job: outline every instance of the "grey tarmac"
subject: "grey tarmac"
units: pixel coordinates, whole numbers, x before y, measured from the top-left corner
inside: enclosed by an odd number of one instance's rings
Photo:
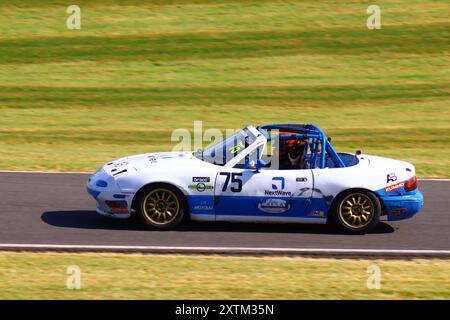
[[[376,256],[381,253],[410,252],[411,256],[433,256],[433,253],[450,256],[450,221],[449,217],[450,199],[450,182],[444,180],[420,181],[420,189],[424,194],[425,202],[424,209],[410,220],[395,222],[383,222],[371,233],[364,235],[345,235],[336,233],[332,228],[322,225],[303,225],[299,224],[283,225],[269,224],[189,223],[171,231],[158,231],[146,230],[127,220],[113,220],[101,217],[94,212],[95,203],[86,192],[85,187],[89,175],[80,173],[48,173],[0,172],[0,249],[11,250],[27,250],[43,251],[48,244],[50,250],[69,251],[73,248],[86,249],[73,251],[95,251],[183,253],[208,253],[208,247],[211,253],[271,254],[276,253],[283,254],[316,255],[334,255],[345,254],[355,256]]]

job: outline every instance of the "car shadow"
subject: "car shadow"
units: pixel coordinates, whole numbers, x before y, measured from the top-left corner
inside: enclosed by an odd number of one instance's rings
[[[206,222],[196,222],[190,221],[171,231],[180,232],[245,232],[280,233],[331,234],[338,234],[339,232],[327,225],[305,224],[272,224],[250,223]],[[94,229],[103,230],[119,230],[142,231],[151,232],[151,231],[129,219],[124,220],[118,219],[112,219],[100,216],[95,211],[81,210],[73,211],[52,211],[44,212],[41,217],[42,221],[52,226],[64,228]],[[376,228],[369,233],[378,234],[391,233],[395,231],[393,227],[384,222],[380,222]]]

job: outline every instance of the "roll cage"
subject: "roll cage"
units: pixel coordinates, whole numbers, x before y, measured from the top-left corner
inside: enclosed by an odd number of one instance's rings
[[[240,131],[243,139],[237,139],[236,134],[217,144],[205,150],[205,154],[201,151],[192,153],[198,158],[216,165],[228,167],[233,167],[243,159],[245,162],[245,167],[249,167],[249,155],[256,150],[256,159],[261,159],[262,153],[262,147],[266,144],[277,139],[282,141],[285,140],[300,139],[306,141],[306,146],[305,157],[309,164],[309,169],[332,167],[342,168],[348,166],[334,149],[323,131],[318,127],[312,124],[270,124],[256,127],[250,126]],[[222,159],[222,163],[215,162],[216,154],[209,160],[207,155],[214,147],[218,147],[222,152],[218,159]],[[226,141],[231,141],[231,148],[226,147]],[[246,141],[250,134],[254,136],[250,141]],[[261,167],[265,166],[264,161]],[[278,131],[278,135],[273,134]]]
[[[278,137],[280,140],[299,139],[303,139],[307,140],[306,149],[306,157],[308,158],[310,165],[310,169],[321,168],[327,168],[327,158],[331,158],[335,165],[335,167],[339,167],[341,168],[346,167],[345,163],[334,149],[325,134],[319,127],[312,124],[271,124],[269,125],[259,126],[255,128],[263,134],[268,142],[272,140],[271,132],[276,130],[281,133]],[[289,134],[281,134],[283,132],[289,132]]]

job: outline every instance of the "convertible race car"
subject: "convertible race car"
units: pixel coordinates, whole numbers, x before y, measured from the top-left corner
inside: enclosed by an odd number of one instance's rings
[[[134,218],[150,228],[163,229],[174,228],[186,219],[201,221],[263,222],[272,223],[314,223],[319,224],[332,223],[341,231],[354,234],[366,233],[377,225],[382,216],[390,221],[412,218],[423,206],[423,197],[419,190],[414,166],[407,162],[363,154],[337,153],[331,145],[331,141],[319,127],[311,124],[273,124],[257,127],[249,126],[207,149],[194,152],[173,152],[151,153],[127,157],[107,163],[90,177],[87,186],[88,193],[97,201],[97,211],[100,215],[116,218]]]

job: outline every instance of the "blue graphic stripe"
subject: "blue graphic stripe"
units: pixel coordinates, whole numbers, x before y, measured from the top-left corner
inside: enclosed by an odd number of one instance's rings
[[[327,217],[329,206],[323,198],[318,198],[278,197],[265,197],[235,196],[218,196],[214,204],[214,196],[188,196],[188,200],[191,213],[195,214],[206,215],[224,214],[233,216],[289,217],[303,217],[323,219]]]
[[[413,217],[416,213],[420,211],[423,205],[423,196],[421,192],[417,189],[413,191],[406,191],[404,187],[388,192],[386,187],[376,191],[376,192],[380,197],[383,202],[386,209],[388,221],[395,221],[407,219]]]
[[[101,192],[99,191],[94,190],[88,187],[87,186],[87,191],[95,200]]]
[[[214,196],[210,195],[205,196],[203,195],[189,195],[191,196],[187,196],[190,212],[194,214],[203,215],[215,215],[214,206]]]

